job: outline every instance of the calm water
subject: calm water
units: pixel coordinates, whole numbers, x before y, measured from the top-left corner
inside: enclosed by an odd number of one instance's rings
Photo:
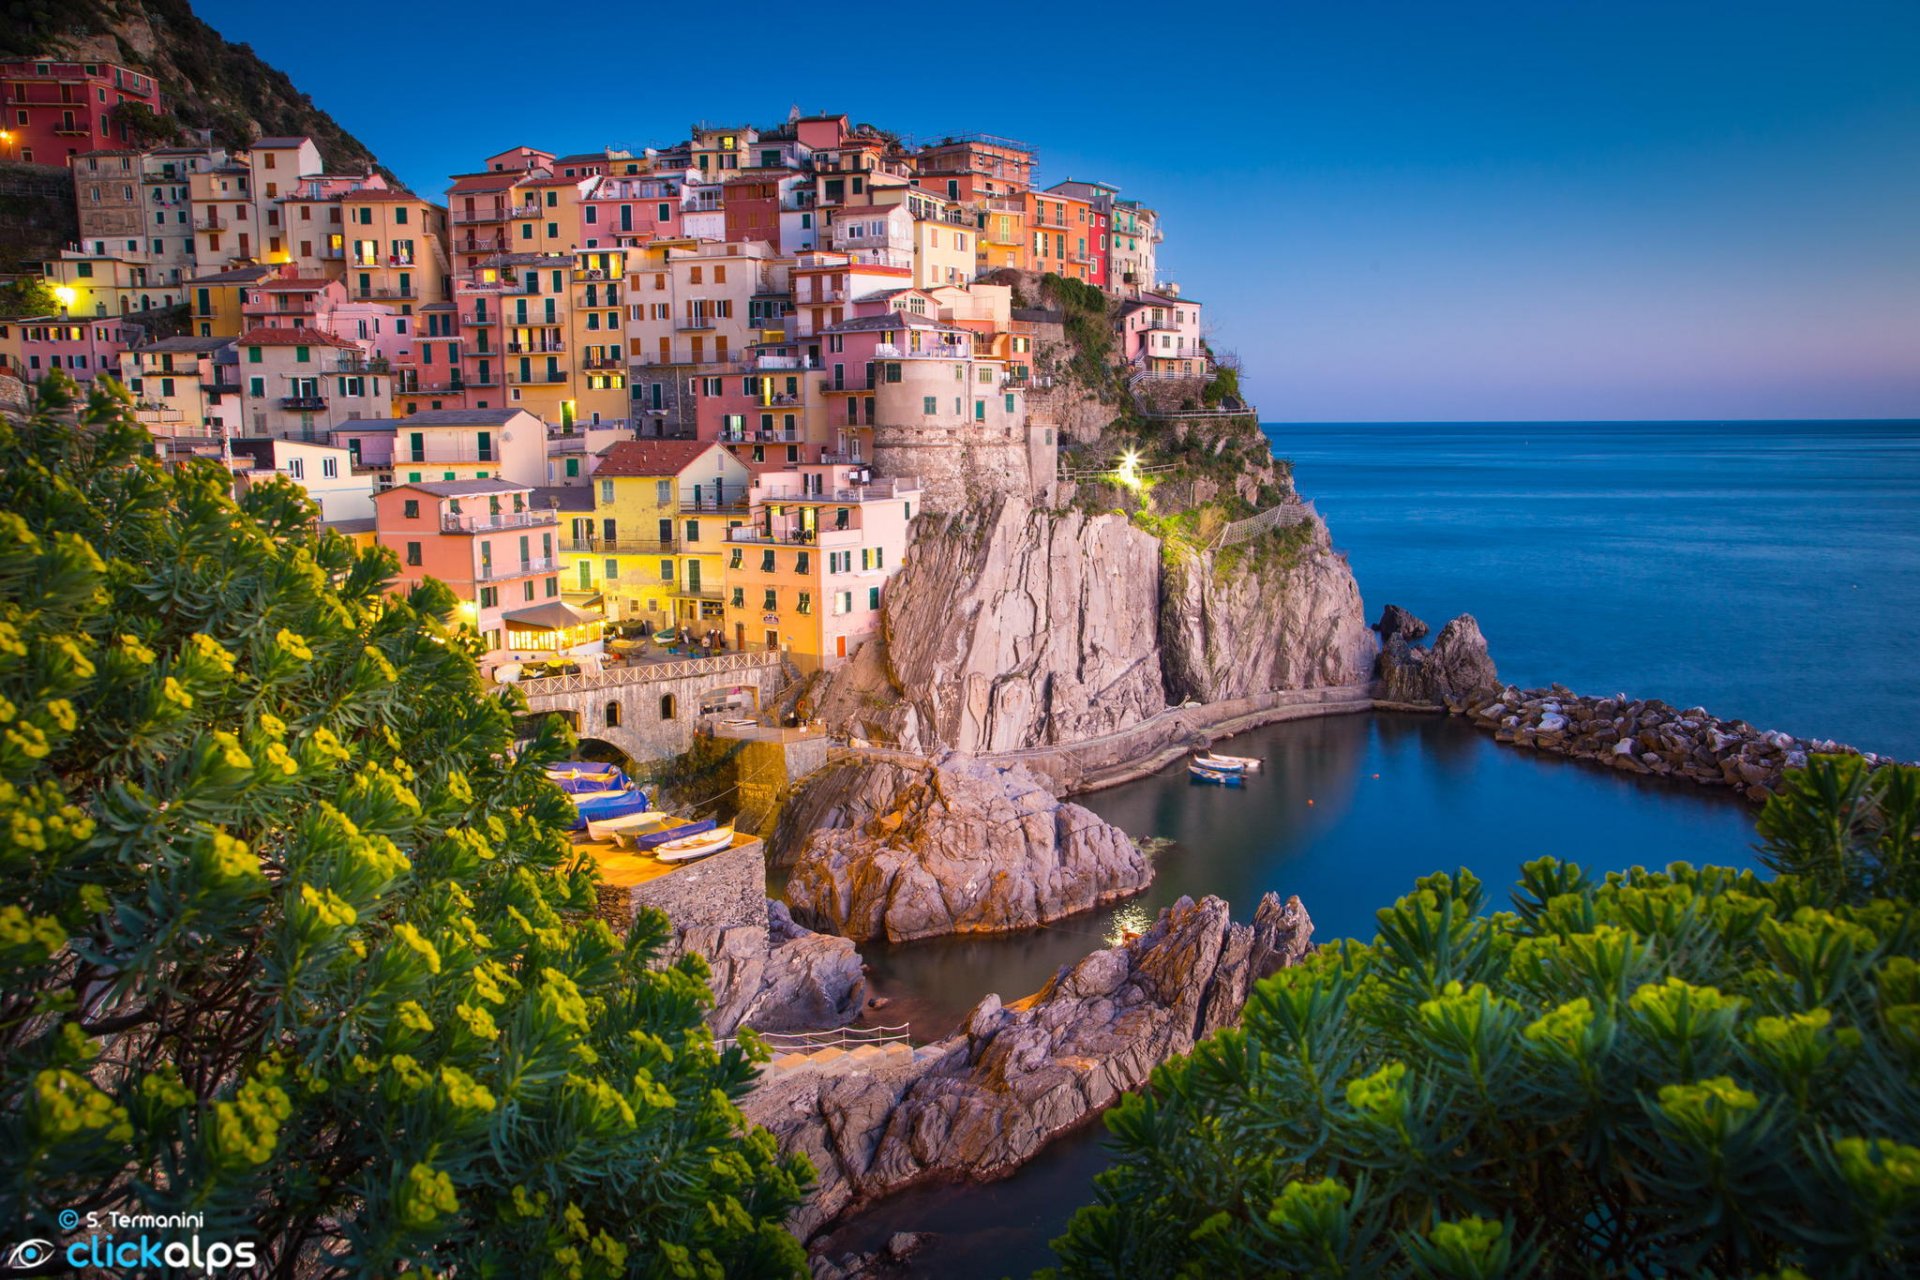
[[[1669,698],[1758,723],[1920,759],[1920,689],[1909,653],[1920,626],[1920,424],[1269,426],[1268,431],[1350,555],[1370,611],[1398,602],[1436,625],[1459,611],[1477,615],[1505,678]],[[1523,861],[1548,853],[1609,869],[1681,859],[1751,865],[1751,811],[1728,795],[1502,748],[1451,719],[1383,714],[1274,725],[1234,739],[1233,753],[1265,755],[1268,771],[1242,792],[1192,786],[1180,768],[1082,800],[1133,835],[1164,837],[1154,887],[1127,904],[1018,937],[868,949],[877,986],[895,1002],[887,1011],[929,1037],[950,1030],[983,993],[1018,996],[1183,894],[1221,894],[1245,920],[1263,891],[1300,894],[1322,938],[1372,935],[1373,913],[1429,870],[1470,866],[1502,900]],[[929,1188],[892,1200],[844,1231],[845,1248],[870,1248],[898,1229],[939,1231],[942,1244],[913,1268],[922,1277],[1021,1276],[1051,1260],[1047,1247],[1104,1162],[1098,1124],[1061,1140],[1013,1179],[984,1187]]]

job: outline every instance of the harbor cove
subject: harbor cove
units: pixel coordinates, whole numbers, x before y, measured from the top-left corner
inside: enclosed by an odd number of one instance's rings
[[[1778,6],[1245,6],[1104,15],[1091,40],[923,11],[720,14],[478,0],[327,0],[296,15],[246,0],[19,0],[0,32],[0,1250],[0,1271],[139,1270],[162,1257],[299,1280],[540,1275],[568,1280],[1145,1280],[1862,1277],[1914,1273],[1920,1245],[1920,347],[1919,9],[1837,0],[1814,19]],[[504,47],[526,50],[505,97],[471,91]]]

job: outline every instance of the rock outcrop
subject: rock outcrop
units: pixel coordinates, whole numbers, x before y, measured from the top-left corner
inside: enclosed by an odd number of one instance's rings
[[[1160,573],[1159,541],[1121,516],[1047,512],[1011,498],[940,525],[930,519],[917,530],[913,555],[886,591],[884,621],[891,681],[905,701],[895,732],[900,744],[922,750],[940,744],[968,754],[1008,750],[1101,735],[1152,716],[1166,707],[1154,618],[1158,613]]]
[[[1370,679],[1378,646],[1365,624],[1359,589],[1346,560],[1333,550],[1324,524],[1313,516],[1299,526],[1271,531],[1243,545],[1220,550],[1182,552],[1169,560],[1160,612],[1160,632],[1167,686],[1175,700],[1223,701],[1272,690],[1363,684]]]
[[[859,1016],[867,996],[867,984],[858,951],[849,939],[812,932],[794,923],[784,903],[768,901],[766,923],[727,926],[701,925],[676,932],[673,954],[695,952],[706,958],[712,971],[710,982],[716,1001],[707,1018],[717,1036],[731,1036],[742,1024],[763,1031],[800,1031],[844,1026]]]
[[[881,1066],[805,1066],[770,1072],[741,1103],[748,1120],[772,1131],[786,1150],[805,1152],[819,1173],[814,1193],[792,1224],[805,1239],[855,1204],[937,1177],[991,1178],[1013,1171],[1048,1142],[1146,1081],[1153,1068],[1237,1019],[1253,982],[1300,959],[1310,949],[1311,923],[1298,900],[1266,896],[1250,925],[1233,924],[1221,899],[1179,900],[1142,936],[1119,948],[1098,951],[1063,969],[1037,995],[1010,1006],[991,995],[974,1008],[960,1034]]]
[[[1498,675],[1476,620],[1464,613],[1446,624],[1429,648],[1418,647],[1417,641],[1427,634],[1427,624],[1396,606],[1388,606],[1376,628],[1384,639],[1379,664],[1382,700],[1455,709],[1499,687]]]
[[[1547,689],[1522,690],[1509,686],[1473,699],[1462,709],[1468,720],[1505,743],[1595,762],[1626,771],[1730,787],[1759,803],[1773,793],[1786,769],[1804,767],[1810,753],[1860,755],[1873,767],[1898,761],[1827,740],[1801,739],[1785,733],[1760,730],[1742,720],[1723,720],[1698,707],[1678,709],[1658,699],[1631,699],[1622,693],[1605,699],[1578,695],[1556,684]]]
[[[1033,927],[1137,892],[1151,881],[1153,867],[1125,833],[1078,805],[1062,801],[1023,768],[951,756],[925,769],[876,760],[839,777],[838,813],[853,820],[846,825],[818,827],[807,836],[792,864],[785,896],[800,920],[859,941],[877,938],[898,941],[957,933],[995,932]]]

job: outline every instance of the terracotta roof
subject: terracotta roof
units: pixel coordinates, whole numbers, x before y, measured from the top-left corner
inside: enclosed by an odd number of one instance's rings
[[[524,185],[531,187],[550,187],[577,186],[588,180],[588,176],[545,176],[528,179]]]
[[[526,410],[512,408],[481,408],[463,409],[451,409],[431,410],[414,414],[399,420],[414,425],[460,425],[493,426],[504,425]]]
[[[364,188],[351,192],[342,194],[341,199],[348,201],[377,202],[396,202],[411,201],[428,203],[424,198],[404,189],[380,188]]]
[[[499,191],[513,187],[525,177],[524,171],[492,172],[457,176],[451,185],[451,190],[457,192]]]
[[[592,489],[585,485],[568,486],[544,486],[533,488],[528,504],[536,510],[557,510],[573,512],[591,512],[595,509]]]
[[[618,441],[602,452],[602,461],[593,474],[593,479],[620,477],[655,477],[676,476],[715,446],[713,442],[660,440]]]
[[[231,337],[209,337],[183,336],[158,340],[142,347],[134,349],[133,354],[164,353],[207,353],[216,351],[235,342]]]
[[[250,149],[285,149],[296,148],[313,140],[308,136],[280,136],[259,138],[250,144]]]
[[[287,328],[257,327],[243,331],[235,341],[239,345],[280,346],[318,345],[357,350],[354,345],[322,331],[305,326]]]
[[[203,276],[196,276],[185,282],[188,284],[214,284],[253,283],[278,273],[279,268],[274,266],[257,265],[229,269]]]
[[[298,292],[319,290],[333,282],[325,277],[286,277],[267,280],[260,283],[259,287],[265,291],[281,290]]]
[[[395,486],[376,495],[377,497],[404,489],[414,489],[442,497],[455,497],[500,494],[531,491],[531,486],[494,479],[468,479],[449,481],[423,481]]]

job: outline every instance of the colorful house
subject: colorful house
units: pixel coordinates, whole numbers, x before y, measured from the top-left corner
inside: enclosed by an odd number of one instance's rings
[[[137,150],[126,122],[115,114],[122,104],[137,104],[156,114],[162,111],[159,87],[150,76],[114,63],[37,58],[0,61],[0,100],[4,100],[6,137],[0,160],[62,168],[74,157],[94,150]]]
[[[469,408],[421,412],[395,421],[391,465],[396,483],[474,479],[501,479],[530,488],[546,480],[546,424],[529,412],[508,408]]]
[[[488,671],[508,660],[600,653],[602,645],[600,619],[561,600],[556,513],[535,507],[529,500],[533,487],[490,478],[406,483],[374,495],[377,541],[395,554],[401,565],[390,587],[401,595],[429,577],[446,584],[460,601],[459,619],[483,639],[482,669]]]
[[[867,468],[846,465],[802,466],[756,475],[750,494],[750,519],[727,530],[726,619],[730,645],[739,650],[783,650],[803,672],[837,666],[879,631],[884,583],[905,563],[911,522],[920,502],[918,482],[903,478],[874,479]]]
[[[1122,354],[1131,368],[1159,377],[1205,377],[1211,373],[1210,356],[1202,339],[1201,304],[1173,293],[1143,292],[1122,304],[1118,318]]]
[[[136,400],[136,416],[157,436],[229,436],[241,430],[241,398],[232,339],[187,336],[158,340],[120,354],[120,377]]]
[[[390,418],[392,380],[383,367],[370,361],[361,347],[319,329],[297,326],[248,328],[236,338],[243,419],[250,434],[323,441],[331,427],[356,418]]]

